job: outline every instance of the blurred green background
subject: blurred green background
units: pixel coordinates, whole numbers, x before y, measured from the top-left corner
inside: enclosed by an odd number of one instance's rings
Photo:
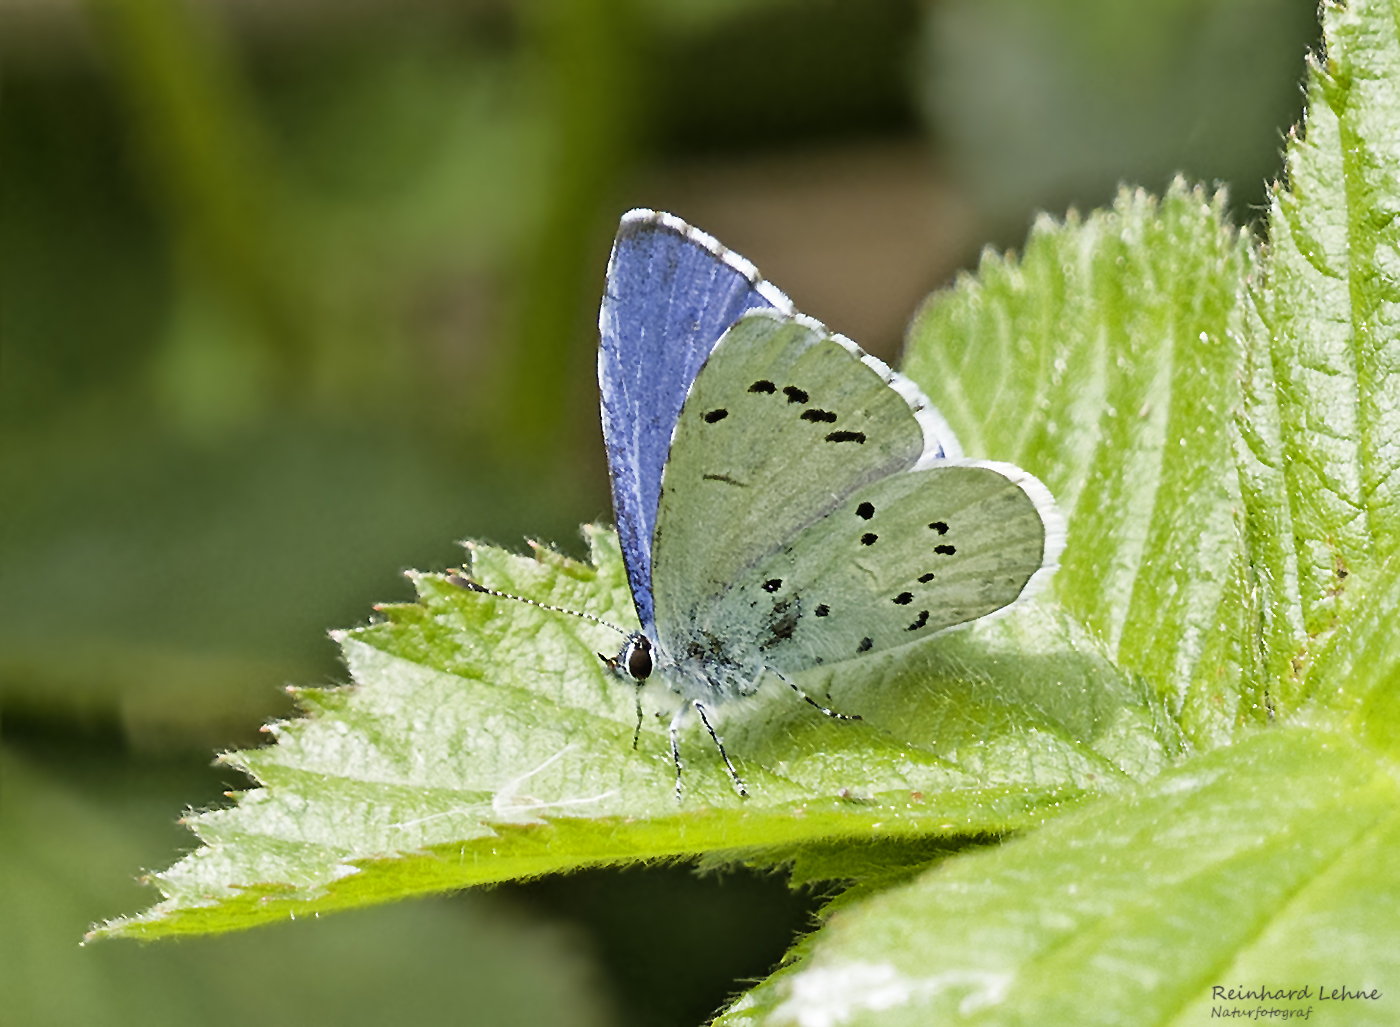
[[[236,1023],[699,1024],[742,984],[771,970],[819,902],[776,878],[740,873],[698,878],[685,866],[592,873],[180,944],[76,946],[89,923],[152,903],[137,874],[165,866],[193,844],[175,818],[248,783],[208,764],[214,750],[257,743],[262,722],[291,712],[281,685],[344,680],[327,629],[364,622],[375,603],[409,596],[400,571],[459,563],[455,540],[472,536],[518,548],[529,534],[582,556],[578,523],[610,516],[593,373],[596,307],[615,218],[636,204],[671,209],[747,255],[802,308],[892,360],[916,304],[990,244],[1016,246],[1037,210],[1106,204],[1120,180],[1161,190],[1174,172],[1229,184],[1237,220],[1255,222],[1287,128],[1299,116],[1304,51],[1317,40],[1313,0],[224,0],[6,0],[0,4],[0,817],[0,1004],[6,1024]]]

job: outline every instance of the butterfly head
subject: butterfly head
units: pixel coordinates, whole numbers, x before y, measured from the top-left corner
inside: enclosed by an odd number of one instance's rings
[[[613,663],[616,666],[625,667],[628,674],[635,680],[639,682],[645,681],[653,671],[652,644],[645,634],[639,632],[629,636],[621,652]]]

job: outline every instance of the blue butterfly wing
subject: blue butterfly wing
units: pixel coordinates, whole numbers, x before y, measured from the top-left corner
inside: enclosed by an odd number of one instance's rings
[[[794,309],[785,295],[761,278],[749,262],[672,215],[639,209],[624,215],[613,246],[599,321],[601,340],[598,363],[603,428],[621,548],[638,616],[647,631],[654,629],[651,550],[664,469],[672,436],[688,391],[719,338],[746,311],[768,307],[790,315]]]

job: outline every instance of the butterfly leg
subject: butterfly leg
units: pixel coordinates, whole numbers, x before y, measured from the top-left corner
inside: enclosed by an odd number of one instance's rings
[[[801,699],[827,716],[839,720],[859,721],[863,719],[859,715],[843,714],[823,706],[809,696],[793,681],[770,667],[768,669],[783,681],[788,684]]]
[[[747,797],[747,792],[743,782],[729,758],[721,740],[715,731],[706,715],[704,706],[696,699],[693,705],[719,751],[729,772],[735,790],[742,797]]]
[[[669,727],[670,746],[676,773],[675,791],[677,803],[681,802],[682,792],[682,763],[679,750],[678,737],[679,726],[688,707],[682,706],[674,716]]]

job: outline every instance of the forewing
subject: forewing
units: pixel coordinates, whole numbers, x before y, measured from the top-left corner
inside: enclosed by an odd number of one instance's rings
[[[1037,572],[1049,573],[1059,552],[1054,527],[1058,522],[1048,491],[1026,472],[1005,464],[952,463],[896,474],[848,494],[827,516],[803,529],[732,585],[700,618],[700,631],[723,630],[732,647],[757,655],[757,661],[785,674],[901,646],[1002,609],[1020,598]]]
[[[740,640],[715,604],[775,555],[788,551],[797,539],[855,492],[916,465],[924,449],[923,427],[908,403],[858,349],[808,319],[751,314],[735,324],[716,347],[694,382],[679,418],[664,475],[654,543],[654,585],[658,641],[674,658],[693,650],[696,639],[707,638],[725,647]],[[713,627],[708,637],[696,633]]]
[[[651,547],[663,469],[680,410],[695,376],[723,332],[746,310],[768,308],[790,313],[793,306],[780,291],[763,281],[750,263],[672,215],[637,209],[624,216],[614,243],[600,315],[599,379],[604,437],[607,450],[620,543],[637,611],[644,627],[653,625]]]

